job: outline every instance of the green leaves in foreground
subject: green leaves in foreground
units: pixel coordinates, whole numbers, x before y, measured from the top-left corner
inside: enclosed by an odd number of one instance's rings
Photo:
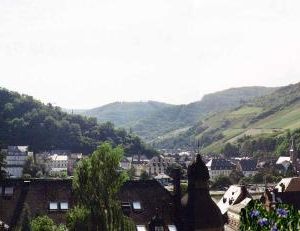
[[[249,203],[249,204],[241,213],[241,219],[240,230],[245,231],[276,231],[289,231],[300,230],[300,215],[297,209],[290,205],[283,204],[279,204],[274,208],[269,211],[267,211],[263,204],[257,201],[254,201]]]

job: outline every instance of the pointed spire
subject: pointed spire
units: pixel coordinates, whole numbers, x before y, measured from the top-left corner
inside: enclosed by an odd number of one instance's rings
[[[295,149],[294,144],[294,137],[291,137],[291,141],[292,141],[290,148],[290,152],[294,152]]]

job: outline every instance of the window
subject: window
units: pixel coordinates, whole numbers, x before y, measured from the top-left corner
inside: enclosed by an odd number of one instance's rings
[[[139,201],[136,201],[132,203],[133,205],[133,209],[136,210],[141,210],[142,209],[141,204]]]
[[[136,225],[137,231],[147,231],[146,227],[144,226],[146,225]]]
[[[162,226],[157,226],[156,228],[155,226],[155,231],[164,231],[164,227]]]
[[[56,202],[50,202],[49,205],[49,209],[52,210],[58,210],[58,203]]]
[[[68,202],[61,202],[60,205],[60,209],[63,210],[68,210],[69,209]]]
[[[13,187],[5,187],[4,194],[5,196],[12,195],[13,195]]]
[[[121,206],[123,213],[128,214],[130,214],[131,210],[131,204],[128,202],[123,202],[122,201]]]

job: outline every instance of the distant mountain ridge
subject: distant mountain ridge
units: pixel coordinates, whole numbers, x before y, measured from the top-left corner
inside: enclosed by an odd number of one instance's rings
[[[183,105],[174,105],[152,101],[144,102],[117,102],[105,105],[101,107],[83,111],[79,111],[79,114],[87,116],[96,117],[100,123],[101,122],[111,121],[117,126],[129,129],[149,142],[156,140],[158,137],[163,136],[169,133],[187,130],[194,125],[200,120],[209,114],[233,108],[256,97],[264,96],[274,91],[277,88],[257,87],[242,87],[240,88],[233,88],[206,95],[199,101]]]
[[[162,103],[154,101],[147,101],[145,102],[116,102],[81,112],[81,114],[88,116],[95,117],[97,118],[99,122],[105,122],[109,121],[113,122],[116,126],[129,127],[138,120],[144,119],[151,114],[155,112],[172,106],[171,104]]]
[[[245,137],[278,137],[283,135],[289,131],[293,131],[300,128],[300,83],[298,83],[276,89],[269,94],[259,97],[243,103],[237,107],[228,110],[224,110],[201,119],[199,122],[188,129],[177,134],[168,134],[155,140],[157,146],[161,148],[169,148],[189,146],[191,140],[198,140],[201,144],[203,153],[215,152],[219,152],[226,143],[234,143]]]

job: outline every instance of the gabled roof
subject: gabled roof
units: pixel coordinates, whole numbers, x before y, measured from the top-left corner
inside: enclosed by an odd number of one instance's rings
[[[216,159],[212,159],[205,165],[212,170],[230,170],[234,168],[234,164],[228,160],[220,158],[221,159],[217,158]]]
[[[147,180],[143,181],[139,180],[140,181],[127,181],[122,187],[119,193],[119,200],[123,203],[128,203],[132,208],[128,215],[136,224],[147,224],[156,214],[157,209],[159,210],[162,217],[167,224],[174,224],[174,221],[172,221],[172,214],[174,214],[174,205],[172,196],[160,183],[155,180]],[[139,202],[141,206],[141,210],[135,211],[133,208],[133,202]]]
[[[28,146],[8,146],[8,154],[10,155],[16,153],[26,153],[28,150]]]
[[[251,197],[247,190],[245,186],[235,185],[231,185],[227,191],[225,193],[221,199],[217,204],[220,209],[222,214],[225,214],[231,206],[241,202],[243,200],[248,197],[251,198]]]
[[[265,204],[276,203],[280,203],[292,205],[295,208],[299,210],[300,210],[300,199],[299,201],[300,195],[300,191],[291,191],[279,192],[266,190],[261,199],[263,199],[263,200]]]
[[[278,192],[282,192],[282,186],[280,185],[284,185],[284,192],[292,192],[299,191],[300,193],[300,177],[294,177],[290,178],[284,178],[277,184],[275,188],[279,189],[278,190]]]
[[[282,156],[280,156],[276,162],[276,164],[282,164],[284,162],[291,162],[291,161],[290,157]]]
[[[239,163],[241,167],[242,172],[243,171],[256,171],[257,169],[257,160],[251,159],[242,159],[242,161],[241,159]]]

